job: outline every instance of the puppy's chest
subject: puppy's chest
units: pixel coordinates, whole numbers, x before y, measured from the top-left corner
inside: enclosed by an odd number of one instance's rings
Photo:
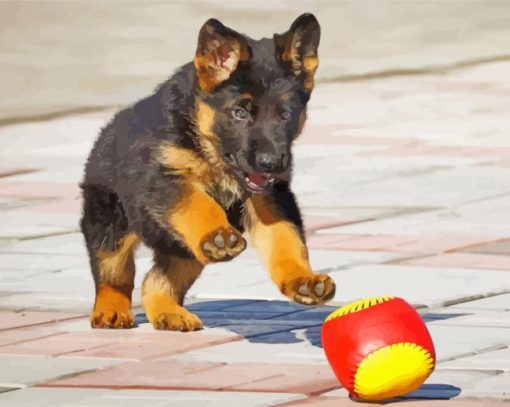
[[[229,208],[237,201],[241,200],[242,196],[242,190],[238,182],[231,176],[225,173],[216,174],[212,173],[210,175],[209,182],[205,180],[204,184],[208,193],[225,209]]]
[[[208,160],[208,159],[199,156],[193,151],[176,146],[172,144],[166,144],[161,147],[158,156],[159,160],[167,169],[171,173],[181,176],[185,183],[200,184],[199,188],[204,190],[226,210],[235,202],[242,198],[242,189],[239,184],[228,172],[228,170],[224,164],[214,156]]]

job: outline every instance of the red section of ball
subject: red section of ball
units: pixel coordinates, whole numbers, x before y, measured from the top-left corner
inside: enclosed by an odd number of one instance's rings
[[[363,310],[341,316],[325,322],[322,327],[322,344],[327,358],[337,378],[350,393],[355,395],[354,390],[354,380],[357,367],[366,356],[377,349],[390,345],[403,342],[413,343],[426,349],[435,360],[435,350],[431,337],[425,324],[416,310],[404,300],[399,298],[395,298],[386,302],[374,305]]]

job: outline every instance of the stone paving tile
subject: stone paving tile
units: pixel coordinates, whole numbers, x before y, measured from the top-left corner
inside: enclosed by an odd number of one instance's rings
[[[35,198],[42,197],[46,198],[51,197],[76,196],[80,196],[80,189],[76,182],[69,183],[55,182],[48,182],[49,177],[45,175],[43,178],[47,181],[40,180],[35,182],[28,182],[27,180],[23,180],[23,182],[2,182],[2,188],[0,195],[7,196],[13,196],[27,198]],[[20,179],[18,176],[16,180]]]
[[[37,325],[78,318],[84,316],[81,314],[70,313],[42,312],[28,311],[22,312],[0,311],[0,331],[2,330],[33,325]]]
[[[311,321],[291,321],[287,322],[282,320],[269,320],[247,321],[227,319],[217,319],[219,320],[209,319],[210,320],[205,320],[206,326],[215,327],[221,327],[230,331],[234,332],[239,335],[247,338],[258,337],[263,335],[272,334],[279,332],[289,332],[296,329],[300,329],[312,326],[317,325],[317,322]]]
[[[279,291],[269,277],[253,249],[248,249],[232,262],[209,265],[203,274],[192,287],[188,293],[188,297],[197,298],[261,299],[276,300],[286,299]],[[376,263],[397,258],[394,254],[380,253],[343,252],[317,250],[310,250],[310,260],[314,270],[328,272],[332,269],[339,269],[356,264]]]
[[[484,245],[476,247],[466,251],[473,253],[485,254],[500,255],[510,255],[510,238],[505,240],[501,241]]]
[[[317,323],[323,323],[326,317],[332,312],[339,307],[333,306],[318,306],[316,307],[311,307],[300,311],[273,317],[272,320],[277,320],[281,319],[289,321],[311,321]]]
[[[327,366],[327,361],[322,348],[311,344],[306,335],[306,329],[291,331],[292,335],[289,335],[285,338],[279,338],[279,342],[273,343],[268,340],[261,341],[262,337],[257,338],[259,342],[249,338],[241,341],[212,346],[180,354],[171,358],[176,358],[181,360],[198,361],[210,361],[222,363],[258,363],[262,360],[268,364],[282,364],[286,365],[295,364],[314,364]],[[278,335],[272,334],[273,338]]]
[[[252,384],[263,381],[256,391],[293,392],[301,393],[300,389],[294,388],[288,389],[291,384],[282,378],[291,372],[295,382],[307,383],[307,390],[313,393],[327,390],[337,386],[337,382],[329,366],[292,364],[292,365],[253,363],[244,363],[222,364],[221,363],[176,360],[145,362],[141,373],[139,363],[127,363],[103,370],[48,382],[43,386],[60,387],[88,387],[133,388],[176,389],[215,390],[224,389],[235,390],[244,385]]]
[[[506,373],[499,374],[479,381],[464,390],[464,395],[467,397],[490,398],[502,399],[507,401],[507,406],[510,399],[510,373],[506,372]]]
[[[431,256],[407,260],[397,262],[400,264],[405,264],[421,266],[440,267],[471,268],[500,270],[510,270],[510,256],[497,255],[491,254],[465,253],[448,253],[435,256]]]
[[[364,220],[363,218],[359,219],[353,218],[344,218],[329,216],[309,216],[303,215],[303,222],[305,226],[306,233],[312,233],[317,230],[323,228],[332,227],[342,225]]]
[[[62,311],[62,304],[66,304],[65,311],[88,314],[92,308],[94,301],[93,294],[86,295],[73,293],[60,293],[56,294],[51,292],[23,292],[19,294],[12,292],[12,295],[0,297],[0,308],[14,310],[18,311],[25,310],[52,311]],[[140,304],[139,295],[134,298],[134,304]]]
[[[0,213],[0,224],[2,224],[2,228],[0,231],[0,237],[5,238],[30,238],[44,236],[51,234],[59,234],[63,233],[76,232],[79,226],[79,217],[74,213],[44,213],[44,215],[32,208],[29,209],[22,208]]]
[[[343,180],[348,179],[343,173],[341,168],[335,167],[327,178],[329,182],[324,180],[324,169],[316,172],[317,176],[309,179],[306,184],[297,184],[294,188],[299,197],[300,205],[305,208],[310,207],[318,207],[327,208],[336,207],[340,201],[343,206],[363,206],[370,196],[370,205],[389,207],[397,206],[412,207],[448,207],[460,205],[468,201],[477,201],[509,193],[510,189],[506,181],[510,175],[510,170],[497,169],[492,171],[486,167],[470,167],[466,166],[447,169],[411,176],[407,174],[402,174],[388,177],[383,174],[374,179],[373,173],[376,169],[372,169],[372,181],[362,180],[355,184],[348,184]],[[318,191],[314,185],[320,185],[325,191]],[[295,179],[300,179],[300,174],[296,173]],[[476,182],[476,188],[472,186],[474,178]],[[331,164],[324,160],[330,168]],[[419,189],[415,186],[419,182]]]
[[[10,407],[14,405],[27,406],[37,400],[37,407],[103,406],[114,407],[132,407],[149,406],[153,407],[184,406],[209,406],[214,407],[235,406],[258,407],[279,404],[304,398],[302,395],[286,393],[218,392],[207,391],[137,390],[83,389],[51,388],[27,388],[14,393],[2,395],[0,399],[0,406]]]
[[[24,271],[56,271],[75,266],[74,267],[86,264],[87,260],[84,256],[66,255],[36,254],[7,253],[0,253],[0,278],[2,278],[2,270],[9,271],[15,271],[19,270]]]
[[[509,403],[491,400],[428,400],[425,402],[423,400],[419,400],[409,401],[407,400],[399,403],[405,406],[416,407],[423,407],[426,402],[426,407],[457,407],[507,407]],[[281,407],[294,407],[305,406],[328,407],[359,406],[360,403],[346,398],[328,397],[314,397],[305,400],[280,404]],[[375,403],[372,405],[385,405],[381,404]]]
[[[0,210],[5,211],[9,211],[15,209],[27,208],[33,207],[37,205],[43,204],[48,202],[48,199],[40,199],[36,198],[32,199],[22,199],[14,197],[4,196],[0,196]]]
[[[18,356],[0,356],[0,385],[19,386],[32,385],[39,382],[57,378],[64,376],[81,372],[85,372],[115,365],[120,362],[113,360],[70,360],[54,358],[49,358]]]
[[[28,341],[39,338],[61,334],[56,327],[51,325],[47,325],[41,326],[37,325],[32,327],[11,329],[0,331],[0,346],[7,345]]]
[[[510,372],[510,347],[505,347],[507,348],[496,350],[483,352],[475,355],[463,357],[443,363],[442,363],[440,368],[474,370],[499,370],[507,372]]]
[[[407,395],[402,399],[411,399],[415,398],[431,400],[436,399],[444,399],[453,398],[452,401],[463,397],[464,389],[472,386],[478,381],[485,380],[497,375],[498,371],[492,370],[481,371],[479,370],[464,370],[460,369],[456,370],[447,369],[443,369],[442,365],[435,369],[425,383],[416,391]],[[348,397],[348,392],[343,388],[324,393],[320,396],[329,397]]]
[[[12,387],[0,387],[0,393],[4,393],[15,390],[17,390],[20,388]]]
[[[465,308],[474,309],[493,310],[510,311],[510,292],[505,294],[497,295],[486,298],[470,301],[465,302],[451,306],[450,308],[455,309],[461,309]]]
[[[187,305],[187,308],[192,311],[195,312],[203,311],[204,312],[223,311],[235,309],[240,306],[259,303],[265,303],[265,300],[239,299],[223,299],[219,300],[207,299],[201,299],[197,300],[193,299],[193,303]],[[271,311],[274,312],[279,312],[273,308]]]
[[[488,311],[482,312],[478,312],[474,311],[467,311],[452,318],[437,320],[430,322],[430,325],[456,325],[477,327],[481,329],[488,327],[493,327],[510,328],[510,311],[496,311],[492,312]],[[443,312],[447,313],[448,309]],[[451,308],[448,312],[452,312]]]
[[[28,240],[13,240],[4,246],[0,247],[0,252],[7,253],[34,254],[54,254],[70,256],[86,256],[87,254],[83,236],[81,233],[69,233],[71,234],[60,235]]]
[[[77,294],[77,295],[89,293],[93,301],[95,292],[93,279],[89,270],[83,268],[80,273],[76,274],[69,270],[64,269],[39,273],[32,275],[26,275],[26,273],[18,273],[19,277],[14,278],[15,272],[8,273],[12,276],[9,278],[2,278],[6,274],[0,271],[0,277],[2,280],[2,288],[14,292],[26,291],[37,292],[50,292],[56,295],[61,294]]]
[[[339,287],[336,293],[335,300],[348,302],[360,298],[384,295],[393,295],[401,297],[413,304],[424,304],[430,306],[438,306],[447,302],[482,294],[500,292],[506,289],[510,289],[510,273],[503,271],[470,269],[436,268],[400,265],[364,265],[330,273],[331,277],[336,281]]]
[[[457,249],[483,242],[489,241],[496,238],[488,236],[427,236],[395,235],[348,235],[336,233],[343,230],[340,228],[328,228],[319,230],[317,237],[312,236],[309,243],[313,248],[323,248],[343,250],[378,251],[414,253],[439,253],[450,250]],[[320,235],[327,234],[330,240]]]
[[[228,308],[228,311],[233,311],[237,312],[242,311],[257,313],[255,312],[272,312],[282,314],[291,312],[304,311],[310,309],[310,307],[303,305],[287,301],[283,301],[251,301],[244,304],[234,304]],[[228,300],[221,301],[225,303],[229,303],[231,302]]]
[[[109,334],[97,334],[93,332],[72,332],[66,335],[61,335],[57,338],[63,342],[72,341],[84,343],[91,343],[102,340],[109,340],[107,346],[96,347],[65,354],[61,358],[89,358],[133,360],[141,360],[171,355],[233,341],[238,340],[239,336],[234,333],[223,333],[206,331],[184,333],[178,332],[161,332],[139,333],[135,332],[107,335]]]
[[[74,355],[90,349],[101,348],[111,344],[115,344],[117,341],[113,339],[100,338],[91,336],[86,341],[81,338],[75,338],[70,334],[65,334],[61,335],[55,335],[10,345],[0,346],[0,355],[15,355],[38,356],[48,357],[69,354]]]
[[[41,386],[62,387],[87,387],[110,388],[140,388],[169,389],[173,388],[182,389],[181,385],[175,384],[183,380],[191,381],[191,377],[195,377],[199,372],[204,371],[208,372],[224,365],[220,363],[206,362],[192,362],[172,360],[168,361],[148,361],[144,362],[142,372],[140,362],[127,362],[104,370],[86,373],[79,375],[60,379],[41,384]],[[204,390],[208,388],[207,386],[202,386],[202,382],[196,382],[195,388]]]
[[[311,397],[300,401],[296,401],[280,404],[281,407],[306,406],[331,407],[350,407],[359,406],[360,403],[351,400],[347,398],[327,397]]]
[[[394,235],[455,236],[496,236],[501,239],[509,238],[507,223],[500,221],[508,216],[508,207],[510,207],[510,193],[491,197],[481,200],[463,204],[453,207],[444,208],[422,213],[409,214],[405,216],[382,219],[370,222],[366,222],[343,226],[340,233],[345,234],[352,234],[373,235],[377,234]]]
[[[445,361],[462,356],[477,353],[483,350],[500,348],[510,343],[510,329],[506,328],[488,327],[481,328],[474,326],[442,325],[436,325],[428,323],[428,328],[434,342],[437,360],[440,362]]]
[[[494,377],[500,372],[496,370],[481,370],[459,369],[455,369],[443,368],[441,363],[433,372],[430,377],[426,380],[425,384],[439,384],[453,386],[461,389],[460,397],[465,397],[464,391],[468,388],[472,387],[474,383]]]
[[[34,172],[38,170],[35,168],[16,168],[12,167],[10,168],[4,167],[0,167],[0,178],[4,178],[19,175]]]
[[[257,380],[250,383],[230,386],[224,389],[228,390],[257,391],[266,392],[275,391],[282,392],[284,388],[286,392],[309,394],[321,393],[327,390],[338,388],[339,384],[330,367],[318,365],[313,367],[309,366],[307,370],[299,369],[295,369],[292,365],[284,372],[280,372],[279,376],[272,376],[265,379]]]

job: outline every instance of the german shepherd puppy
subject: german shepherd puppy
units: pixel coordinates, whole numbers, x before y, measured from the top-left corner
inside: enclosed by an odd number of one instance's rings
[[[96,289],[95,304],[90,318],[92,328],[129,328],[134,326],[131,302],[135,271],[133,252],[140,241],[154,250],[154,265],[143,281],[142,300],[148,319],[156,329],[186,331],[202,328],[201,320],[182,306],[185,295],[206,264],[230,260],[243,251],[247,244],[241,233],[248,232],[274,282],[281,292],[291,300],[307,305],[322,304],[334,297],[335,286],[330,276],[313,273],[309,263],[301,216],[290,186],[291,178],[291,145],[304,127],[307,103],[314,85],[314,74],[318,66],[319,24],[312,14],[304,14],[297,18],[286,33],[256,41],[225,26],[216,19],[209,19],[200,30],[194,61],[183,66],[150,96],[119,112],[102,131],[89,156],[82,185],[84,204],[81,226],[86,242]]]

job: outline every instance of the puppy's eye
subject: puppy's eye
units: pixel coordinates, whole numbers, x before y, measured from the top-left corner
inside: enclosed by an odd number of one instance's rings
[[[292,114],[292,112],[288,110],[285,110],[280,113],[282,119],[287,120],[291,118]]]
[[[232,114],[234,118],[239,120],[243,120],[247,118],[248,114],[246,110],[240,107],[236,107],[232,110]]]

